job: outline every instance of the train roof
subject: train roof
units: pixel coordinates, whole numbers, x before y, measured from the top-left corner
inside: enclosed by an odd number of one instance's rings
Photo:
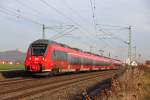
[[[51,40],[43,39],[39,39],[35,41],[30,45],[39,44],[56,44],[61,46],[64,47],[76,50],[84,53],[91,54],[97,56],[106,58],[114,60],[120,61],[120,60],[112,58],[106,57],[107,56],[102,56],[97,54],[86,51],[80,50],[82,49],[74,48],[73,48],[65,44],[59,43],[55,41]]]

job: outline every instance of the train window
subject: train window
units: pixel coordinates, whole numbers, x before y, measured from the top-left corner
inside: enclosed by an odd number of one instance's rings
[[[31,54],[34,56],[43,56],[46,50],[47,46],[48,45],[42,44],[33,44],[31,48],[32,48],[32,50]]]
[[[72,64],[81,64],[81,58],[77,57],[70,56],[69,62]]]
[[[80,58],[80,64],[84,65],[84,58]]]
[[[96,65],[96,61],[94,59],[93,61],[93,65],[95,66]]]
[[[32,48],[32,55],[35,56],[43,56],[46,50],[46,48]]]
[[[84,58],[84,65],[91,65],[91,60],[86,58]]]
[[[57,55],[55,49],[52,54],[52,58],[53,60],[57,60]]]
[[[67,53],[65,52],[60,51],[56,50],[54,50],[52,54],[52,59],[54,60],[63,61],[67,61]]]
[[[96,60],[94,65],[99,66],[106,66],[110,65],[110,63],[98,61],[97,62]]]
[[[75,57],[70,56],[69,62],[72,64],[75,64],[76,62],[76,61]]]
[[[63,52],[60,52],[61,56],[61,60],[63,61],[67,61],[67,53]]]

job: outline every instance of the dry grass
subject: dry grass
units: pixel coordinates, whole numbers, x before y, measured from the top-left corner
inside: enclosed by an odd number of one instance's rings
[[[121,77],[120,75],[117,79],[116,77],[112,79],[112,85],[110,89],[106,89],[101,92],[101,93],[94,97],[94,100],[150,100],[150,94],[149,96],[150,90],[150,68],[149,70],[142,68],[141,70],[141,67],[137,67],[139,68],[131,68],[127,70],[126,71]],[[87,100],[90,100],[88,97]]]
[[[145,68],[144,71],[144,73],[142,77],[144,85],[144,90],[145,88],[146,93],[145,97],[142,99],[146,100],[150,100],[150,68]]]
[[[138,68],[134,68],[130,69],[126,70],[126,71],[122,76],[117,79],[113,79],[112,84],[111,90],[110,90],[112,93],[110,97],[109,95],[107,99],[112,100],[144,100],[145,97],[147,92],[145,90],[144,85],[145,87],[143,79],[144,71]]]

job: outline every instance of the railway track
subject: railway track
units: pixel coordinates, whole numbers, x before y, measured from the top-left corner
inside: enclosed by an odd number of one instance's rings
[[[41,79],[28,82],[29,84],[24,83],[24,85],[20,86],[17,87],[12,89],[11,85],[4,89],[5,90],[0,91],[0,98],[3,100],[10,100],[15,99],[24,98],[39,94],[47,91],[50,92],[56,91],[60,89],[64,88],[69,85],[75,84],[82,81],[82,82],[85,81],[91,80],[97,78],[107,78],[111,76],[112,74],[112,76],[117,73],[119,72],[116,70],[110,70],[112,71],[95,72],[89,74],[89,73],[71,75],[67,75],[63,76],[48,78]],[[21,82],[20,84],[24,82],[20,81]],[[18,84],[17,82],[16,84]]]
[[[49,82],[54,83],[58,81],[59,79],[59,81],[63,80],[68,79],[69,76],[69,79],[76,77],[81,77],[79,76],[83,74],[83,75],[87,73],[81,73],[79,74],[72,74],[66,75],[56,76],[41,78],[40,79],[38,78],[33,79],[35,78],[26,78],[28,79],[24,78],[18,78],[6,80],[0,82],[1,85],[0,86],[1,89],[0,94],[2,94],[6,93],[6,92],[11,90],[12,91],[16,91],[23,88],[28,87],[32,87],[34,84],[34,86],[38,85],[38,83],[42,84],[46,84],[44,83],[51,81]],[[104,72],[106,71],[102,72],[100,73],[106,73]],[[90,74],[92,74],[91,71]]]
[[[7,79],[2,81],[0,81],[0,86],[9,85],[10,84],[14,84],[22,82],[29,81],[33,80],[33,78],[15,78],[11,79]]]

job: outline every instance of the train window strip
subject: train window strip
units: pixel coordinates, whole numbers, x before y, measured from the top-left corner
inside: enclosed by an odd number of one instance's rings
[[[67,61],[67,56],[69,55],[65,52],[57,50],[54,50],[52,53],[52,59],[55,61]]]
[[[69,60],[68,60],[70,64],[76,65],[74,64],[83,65],[87,65],[100,66],[106,66],[110,65],[110,63],[99,61],[94,60],[86,58],[76,57],[71,56],[70,58],[69,56]]]
[[[98,61],[91,59],[87,58],[77,57],[70,55],[65,52],[57,50],[54,50],[52,54],[52,59],[55,61],[68,61],[68,63],[70,63],[72,65],[86,65],[101,66],[107,66],[111,64],[107,62]]]

